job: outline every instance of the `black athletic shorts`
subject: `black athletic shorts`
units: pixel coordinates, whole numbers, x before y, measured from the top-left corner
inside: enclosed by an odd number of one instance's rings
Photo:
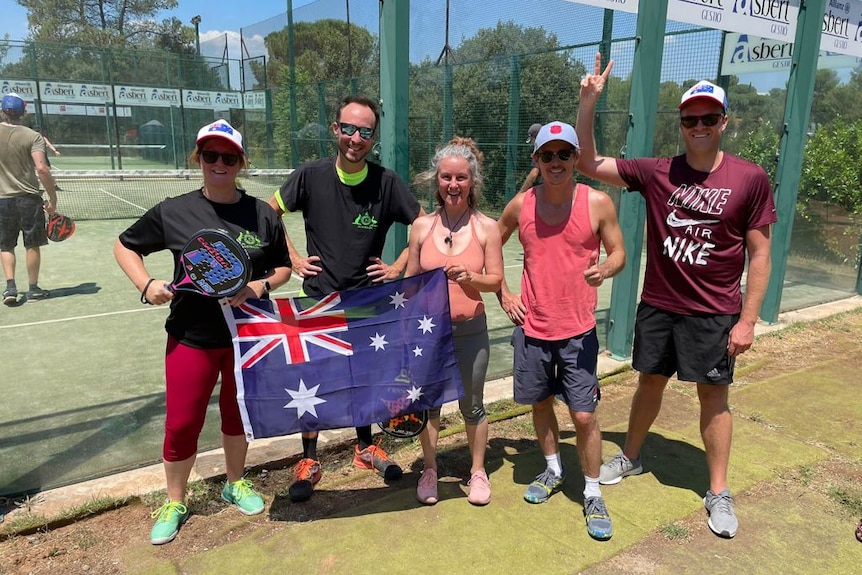
[[[4,198],[0,198],[0,250],[11,251],[17,246],[17,239],[20,231],[23,235],[23,243],[25,248],[41,247],[48,244],[46,228],[46,221],[42,198],[34,194],[26,194],[19,196]]]
[[[524,405],[535,405],[552,396],[559,396],[571,410],[579,412],[594,412],[600,399],[600,390],[596,373],[598,349],[598,340],[595,328],[584,334],[557,341],[542,340],[526,336],[521,326],[514,329],[511,341],[514,349],[514,401]]]
[[[695,316],[682,315],[665,311],[641,302],[637,310],[633,350],[632,367],[641,373],[663,375],[669,377],[676,373],[678,380],[709,384],[732,384],[735,359],[728,355],[727,348],[730,329],[737,323],[739,315],[717,315]]]

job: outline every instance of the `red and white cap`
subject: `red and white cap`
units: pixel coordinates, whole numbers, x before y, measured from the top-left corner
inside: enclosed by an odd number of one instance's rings
[[[201,128],[198,132],[196,142],[196,144],[199,148],[205,140],[213,138],[223,139],[233,144],[241,155],[244,151],[241,133],[235,129],[225,120],[220,119]]]
[[[541,147],[547,143],[555,140],[564,141],[572,145],[575,149],[579,149],[579,143],[577,135],[574,128],[569,124],[561,122],[551,122],[541,127],[536,137],[534,148],[534,153],[538,152]]]
[[[699,99],[706,99],[711,100],[721,105],[726,112],[728,105],[727,97],[724,89],[706,80],[702,80],[683,93],[679,107],[681,109],[694,100]]]

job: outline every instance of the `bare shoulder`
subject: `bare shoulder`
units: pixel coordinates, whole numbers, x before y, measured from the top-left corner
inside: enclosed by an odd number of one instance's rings
[[[611,198],[606,192],[587,186],[587,189],[589,193],[589,203],[592,208],[605,210],[614,208],[613,200]]]
[[[485,242],[488,237],[500,237],[500,232],[497,221],[490,217],[476,210],[473,217],[476,224],[476,230],[477,236],[481,242]]]
[[[415,219],[411,225],[411,236],[422,239],[425,237],[430,230],[433,223],[437,216],[436,211],[429,214],[421,215]]]

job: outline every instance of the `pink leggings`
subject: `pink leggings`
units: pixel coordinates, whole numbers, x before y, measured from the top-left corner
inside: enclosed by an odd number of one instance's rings
[[[236,397],[236,387],[232,348],[204,349],[190,347],[169,336],[167,341],[165,364],[166,388],[166,413],[163,457],[165,461],[183,461],[196,453],[199,435],[203,427],[209,402],[220,373],[222,380],[219,399],[222,433],[229,436],[244,435],[244,430]]]

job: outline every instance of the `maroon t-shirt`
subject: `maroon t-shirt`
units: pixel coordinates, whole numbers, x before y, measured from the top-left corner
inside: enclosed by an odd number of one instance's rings
[[[777,218],[769,179],[762,167],[725,152],[721,164],[711,173],[697,171],[688,166],[684,155],[671,158],[642,158],[617,161],[618,171],[630,190],[640,192],[646,201],[647,247],[647,262],[641,300],[665,311],[687,315],[710,314],[739,314],[742,308],[741,279],[745,263],[745,239],[747,231],[776,222]]]

